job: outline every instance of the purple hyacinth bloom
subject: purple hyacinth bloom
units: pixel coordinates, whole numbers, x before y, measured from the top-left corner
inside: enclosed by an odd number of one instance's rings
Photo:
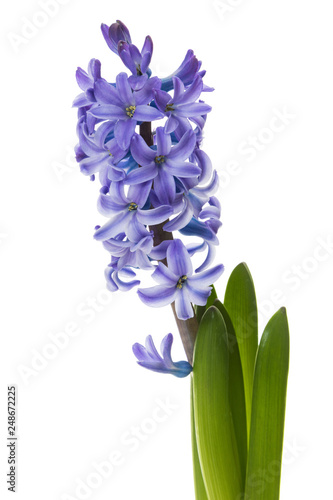
[[[133,90],[140,90],[148,79],[148,68],[151,60],[153,49],[153,43],[151,37],[147,35],[141,53],[135,45],[124,42],[120,42],[118,45],[119,56],[124,64],[133,74],[129,77],[129,82]]]
[[[146,337],[145,347],[138,343],[135,343],[132,348],[134,354],[138,360],[138,364],[150,370],[157,372],[171,374],[180,378],[186,377],[192,370],[192,366],[186,361],[173,362],[171,355],[171,351],[173,340],[173,335],[170,333],[162,339],[160,350],[161,349],[162,357],[158,352],[150,335]]]
[[[151,187],[151,181],[139,185],[130,186],[127,195],[125,194],[123,182],[112,182],[110,188],[105,187],[101,188],[98,204],[99,211],[106,216],[111,216],[111,219],[103,226],[97,229],[94,236],[94,239],[104,241],[113,238],[123,231],[131,241],[137,242],[138,235],[141,235],[143,230],[146,231],[144,226],[155,225],[164,222],[173,212],[172,206],[163,205],[153,209],[143,209],[147,201]]]
[[[146,105],[152,100],[154,90],[160,87],[160,79],[156,77],[150,79],[140,91],[133,92],[128,81],[127,73],[120,73],[116,79],[116,88],[111,85],[103,79],[99,79],[95,84],[94,88],[95,96],[99,104],[92,107],[90,111],[94,117],[115,122],[114,135],[120,147],[125,150],[128,149],[138,121],[151,121],[161,119],[164,115],[154,107]]]
[[[198,73],[201,66],[201,63],[194,54],[193,50],[188,50],[183,61],[177,70],[173,73],[167,77],[162,79],[162,84],[161,89],[167,92],[173,89],[173,77],[175,76],[181,79],[185,86],[192,84],[195,77]],[[202,71],[199,73],[202,78],[206,71]]]
[[[188,118],[195,117],[199,115],[203,115],[211,111],[212,107],[202,102],[195,102],[199,97],[203,88],[202,78],[198,74],[191,85],[185,89],[183,82],[177,77],[173,77],[174,92],[174,96],[172,97],[166,92],[162,90],[155,90],[155,101],[158,108],[165,113],[168,118],[165,125],[165,132],[170,133],[177,129],[179,122],[179,118]]]
[[[157,267],[152,276],[159,284],[153,287],[138,290],[139,297],[145,304],[154,307],[161,307],[175,302],[176,315],[179,319],[186,320],[194,316],[192,304],[205,305],[211,292],[211,286],[222,273],[224,269],[223,265],[219,265],[203,272],[194,274],[190,256],[184,244],[179,239],[175,239],[169,245],[166,252],[168,267],[160,262]]]
[[[110,49],[115,53],[118,54],[118,46],[119,42],[131,43],[131,37],[128,28],[119,20],[117,20],[116,23],[112,23],[110,27],[105,24],[101,24],[101,30],[105,40]]]
[[[201,173],[201,169],[193,163],[185,161],[192,154],[196,141],[195,133],[191,130],[186,132],[178,144],[172,146],[171,136],[165,133],[163,127],[158,127],[156,131],[156,148],[149,148],[142,137],[136,134],[133,138],[131,144],[131,152],[133,157],[141,166],[141,168],[134,170],[127,176],[126,183],[132,185],[148,181],[154,179],[154,190],[161,204],[172,204],[175,198],[176,192],[176,186],[174,176],[186,178],[197,178]]]
[[[82,120],[78,125],[78,130],[80,149],[79,153],[82,151],[84,155],[83,159],[80,154],[76,156],[80,165],[80,169],[83,174],[90,176],[98,172],[102,173],[106,169],[106,174],[109,179],[118,181],[124,179],[126,174],[123,169],[116,167],[116,164],[128,153],[120,148],[115,138],[113,138],[105,142],[107,136],[114,127],[113,122],[105,122],[98,128],[93,137],[89,135],[86,123]]]
[[[124,281],[120,278],[135,278],[136,276],[135,272],[131,269],[127,268],[124,268],[118,271],[110,264],[105,270],[105,276],[107,289],[112,292],[118,291],[125,291],[125,292],[130,290],[135,286],[139,285],[141,281],[134,279],[131,281]]]
[[[101,64],[99,60],[95,59],[91,59],[88,66],[88,72],[87,72],[80,68],[77,68],[76,75],[76,79],[79,87],[84,91],[74,99],[73,106],[79,108],[90,105],[96,101],[93,90],[96,81],[101,78]]]
[[[131,36],[126,26],[119,20],[109,27],[103,23],[101,27],[103,35],[110,49],[119,56],[124,64],[132,73],[129,79],[132,88],[135,90],[141,89],[147,80],[151,73],[148,69],[152,57],[153,49],[153,43],[151,37],[147,35],[141,53],[138,49],[131,41]]]
[[[148,256],[152,250],[153,246],[153,232],[148,232],[144,226],[140,227],[135,242],[127,239],[125,233],[121,233],[114,238],[102,242],[105,250],[109,251],[113,259],[112,263],[112,267],[118,271],[127,266],[143,269],[151,269],[153,266]]]

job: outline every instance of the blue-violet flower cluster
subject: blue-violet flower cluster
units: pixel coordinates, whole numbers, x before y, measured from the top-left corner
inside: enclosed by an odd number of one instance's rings
[[[218,184],[218,177],[207,154],[201,149],[204,125],[211,107],[203,101],[202,94],[214,90],[203,83],[204,71],[200,70],[201,64],[192,51],[188,51],[182,63],[173,74],[165,78],[154,77],[149,67],[153,51],[152,39],[147,35],[141,51],[133,44],[128,29],[120,20],[110,26],[102,25],[102,33],[110,49],[120,57],[128,71],[119,73],[112,84],[102,77],[101,64],[96,58],[90,61],[87,72],[79,67],[75,75],[81,92],[74,101],[78,114],[76,157],[82,173],[94,181],[97,176],[101,185],[98,200],[98,211],[108,219],[103,225],[96,227],[95,239],[101,241],[110,255],[110,262],[105,273],[108,289],[127,291],[140,284],[136,274],[138,269],[151,270],[156,286],[138,289],[138,295],[144,303],[154,307],[174,303],[178,319],[187,320],[193,316],[193,304],[205,305],[211,292],[211,286],[224,270],[222,265],[211,267],[218,241],[217,234],[220,225],[220,205],[214,194]],[[141,364],[159,371],[174,372],[179,376],[189,373],[190,365],[172,362],[170,352],[172,341],[171,333],[162,343],[163,360],[158,354],[149,337],[145,348],[136,344],[135,352]],[[194,271],[190,257],[203,250],[205,257],[200,266]],[[183,243],[179,236],[196,237],[195,242]]]

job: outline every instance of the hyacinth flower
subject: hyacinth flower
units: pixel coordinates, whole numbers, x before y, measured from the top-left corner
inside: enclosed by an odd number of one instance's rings
[[[114,53],[118,54],[124,64],[133,74],[129,77],[129,81],[133,90],[140,90],[148,79],[149,65],[151,61],[153,50],[153,43],[151,37],[147,36],[141,51],[132,43],[130,33],[124,24],[119,20],[109,27],[105,24],[100,25],[105,40],[109,47]]]
[[[211,106],[201,102],[196,103],[196,102],[203,90],[203,82],[201,76],[198,74],[191,85],[185,89],[184,84],[181,79],[175,76],[173,78],[174,95],[172,97],[166,92],[162,90],[155,90],[155,98],[156,104],[159,110],[165,113],[168,118],[165,125],[165,133],[172,133],[178,126],[181,118],[191,118],[206,114],[211,111]]]
[[[180,378],[186,377],[192,370],[192,366],[186,361],[173,362],[171,355],[171,350],[173,342],[173,335],[170,333],[164,337],[161,343],[161,348],[162,358],[159,353],[158,353],[151,336],[147,336],[145,343],[145,347],[138,343],[134,344],[132,348],[135,356],[138,360],[138,364],[150,370],[162,373],[168,373]]]
[[[194,316],[192,304],[204,306],[211,292],[211,288],[209,285],[215,282],[219,278],[223,271],[223,265],[219,265],[204,272],[194,274],[191,260],[188,252],[181,240],[175,239],[169,244],[166,254],[167,266],[160,261],[152,276],[159,285],[144,289],[138,289],[139,298],[146,304],[152,307],[161,307],[175,302],[175,306],[177,317],[182,320],[186,320]]]
[[[127,151],[120,148],[119,144],[114,137],[107,140],[107,137],[115,125],[111,122],[104,122],[97,130],[93,136],[89,134],[87,126],[85,122],[81,120],[78,125],[78,135],[80,139],[80,147],[83,154],[79,159],[80,171],[85,175],[91,176],[98,172],[102,172],[103,170],[107,170],[107,175],[110,180],[118,181],[124,179],[126,174],[123,169],[116,167],[120,160],[126,155]]]
[[[101,212],[107,216],[111,215],[111,219],[96,231],[94,236],[96,240],[104,241],[114,237],[123,231],[133,242],[137,236],[145,225],[150,225],[158,224],[166,220],[173,212],[172,206],[164,205],[150,209],[145,210],[144,207],[147,201],[152,182],[148,181],[140,185],[136,185],[130,186],[127,196],[124,191],[124,186],[122,182],[113,182],[107,192],[101,189],[98,205]]]
[[[127,149],[134,134],[137,123],[141,121],[150,121],[163,118],[163,114],[153,107],[147,105],[151,99],[153,89],[160,87],[160,80],[157,78],[153,78],[139,91],[133,92],[128,81],[127,73],[120,73],[116,79],[116,86],[115,88],[104,80],[100,79],[95,83],[94,91],[98,105],[96,105],[90,109],[90,113],[97,118],[109,120],[115,122],[114,131],[114,135],[119,145],[123,150]]]
[[[170,204],[174,201],[176,193],[176,186],[175,177],[188,178],[197,178],[201,173],[200,167],[190,162],[184,160],[188,159],[193,150],[195,142],[195,136],[193,131],[187,131],[177,145],[172,146],[170,134],[166,134],[163,127],[158,127],[156,131],[157,145],[156,150],[149,148],[141,136],[135,135],[132,140],[131,147],[131,151],[134,158],[142,167],[130,173],[127,178],[127,182],[132,185],[144,182],[150,180],[154,180],[154,190],[161,204]]]
[[[100,61],[96,59],[92,59],[89,63],[87,72],[80,68],[77,69],[76,74],[76,79],[79,87],[84,91],[76,97],[73,103],[73,106],[78,107],[88,106],[95,102],[94,91],[94,85],[97,80],[101,78],[101,65]]]
[[[289,336],[286,312],[283,307],[270,319],[258,344],[258,314],[253,280],[245,263],[239,264],[231,273],[226,286],[223,303],[218,298],[218,281],[224,270],[222,263],[215,264],[221,227],[221,204],[215,195],[218,185],[218,176],[212,162],[203,147],[204,129],[211,106],[202,100],[202,93],[214,90],[205,83],[206,73],[192,50],[188,51],[182,63],[173,74],[165,77],[152,75],[149,67],[153,51],[152,39],[147,35],[141,52],[133,43],[128,28],[119,20],[109,26],[102,23],[102,34],[111,51],[119,57],[131,74],[120,72],[111,83],[101,77],[101,63],[96,59],[91,59],[87,72],[78,67],[76,78],[81,92],[72,105],[78,110],[76,157],[82,173],[100,184],[97,206],[99,214],[108,220],[96,224],[94,238],[103,244],[109,258],[105,272],[106,287],[112,294],[136,289],[138,297],[147,307],[143,322],[148,331],[152,326],[149,320],[149,307],[171,306],[187,360],[174,362],[170,354],[174,338],[171,332],[162,339],[160,355],[149,332],[144,346],[137,342],[132,348],[139,365],[149,370],[182,378],[189,376],[191,381],[191,416],[194,484],[196,500],[278,500],[280,479],[287,380],[289,360]],[[253,478],[257,478],[274,463],[274,473],[261,489]],[[152,286],[141,287],[141,273],[151,273]],[[204,251],[204,261],[196,263]]]

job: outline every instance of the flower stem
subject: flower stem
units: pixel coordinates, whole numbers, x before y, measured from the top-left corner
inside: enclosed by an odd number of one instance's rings
[[[194,316],[187,320],[180,320],[177,316],[175,309],[175,304],[174,301],[171,305],[186,355],[190,364],[193,364],[193,357],[194,345],[198,329],[198,322],[194,311],[193,310]],[[149,227],[154,233],[154,246],[158,245],[163,241],[172,240],[173,236],[172,232],[163,231],[163,227],[167,220],[165,222]],[[140,126],[140,134],[143,138],[148,146],[153,146],[153,139],[151,127],[151,122],[143,122]],[[162,262],[167,265],[166,258]]]

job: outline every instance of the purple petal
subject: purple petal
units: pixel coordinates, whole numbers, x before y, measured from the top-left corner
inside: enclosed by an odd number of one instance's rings
[[[192,103],[198,99],[202,91],[203,85],[202,78],[198,75],[197,75],[191,86],[190,86],[182,96],[177,103],[178,104],[183,104]]]
[[[132,90],[137,91],[141,90],[144,86],[148,79],[148,75],[146,74],[142,74],[144,75],[131,75],[128,79],[130,85],[132,89]]]
[[[129,84],[127,74],[125,72],[119,73],[116,78],[116,85],[120,98],[123,102],[124,104],[129,105],[133,105],[135,104],[135,100],[133,94],[133,93]]]
[[[147,182],[141,184],[135,185],[130,185],[127,196],[130,201],[130,203],[133,202],[137,204],[139,208],[143,207],[145,204],[149,195],[151,187],[151,181],[147,181]]]
[[[87,106],[92,103],[91,102],[87,97],[85,91],[77,96],[76,97],[73,101],[72,106],[75,107],[81,108]]]
[[[169,134],[175,131],[178,126],[178,121],[175,116],[170,115],[167,120],[165,124],[165,128],[164,129],[166,134]]]
[[[173,146],[167,158],[174,159],[179,159],[184,161],[190,157],[193,152],[195,146],[196,140],[196,136],[192,130],[188,130],[183,136],[179,142],[179,143]]]
[[[94,94],[97,101],[101,103],[106,104],[115,105],[121,108],[125,107],[123,102],[122,102],[116,89],[104,79],[100,79],[95,82],[94,88]]]
[[[146,237],[148,233],[147,230],[143,224],[138,221],[138,217],[137,216],[133,216],[127,228],[126,233],[129,239],[133,242],[137,242],[141,240],[142,238]]]
[[[157,145],[157,155],[161,155],[166,156],[170,153],[172,145],[171,137],[170,135],[165,133],[163,127],[157,127],[156,131]]]
[[[147,305],[153,307],[162,307],[171,304],[174,300],[176,295],[177,289],[176,287],[166,287],[162,285],[152,287],[143,289],[139,289],[137,293],[142,301]]]
[[[119,217],[119,212],[123,211],[127,208],[127,204],[117,202],[113,197],[109,195],[107,187],[101,187],[100,194],[98,198],[98,209],[102,215],[108,216],[113,215],[117,213]]]
[[[120,291],[127,291],[131,290],[134,286],[136,286],[140,284],[140,282],[139,280],[135,280],[128,282],[126,282],[120,279],[117,270],[113,275],[113,279],[117,286]]]
[[[120,147],[124,150],[128,149],[130,145],[131,140],[135,132],[136,122],[134,119],[128,119],[124,120],[120,120],[116,123],[115,127],[114,132],[115,137]]]
[[[137,68],[135,63],[132,57],[130,51],[130,47],[128,43],[120,41],[118,45],[118,52],[121,59],[125,66],[135,75],[137,74]]]
[[[211,292],[211,288],[209,287],[205,290],[200,289],[200,290],[191,286],[190,282],[188,282],[186,286],[186,289],[188,293],[189,299],[192,303],[198,305],[202,306],[206,305],[208,297],[210,296]]]
[[[147,167],[142,167],[135,170],[129,173],[126,178],[126,184],[132,185],[137,184],[141,184],[149,180],[153,179],[157,176],[158,172],[157,166],[145,166]]]
[[[137,359],[141,362],[151,362],[154,358],[147,352],[147,348],[138,343],[135,343],[132,347],[133,352]],[[159,356],[157,352],[157,356],[155,357]],[[162,362],[162,358],[160,358],[161,360]]]
[[[192,163],[188,162],[167,159],[162,169],[166,169],[168,173],[174,176],[187,178],[198,177],[201,173],[201,169],[197,166]]]
[[[205,208],[200,212],[199,217],[200,219],[215,218],[219,218],[220,216],[220,211],[218,207],[212,206],[210,206]]]
[[[189,278],[190,282],[191,285],[196,289],[211,285],[220,277],[224,270],[224,266],[221,264],[202,272],[194,275]]]
[[[138,220],[142,223],[146,225],[155,225],[163,222],[167,220],[169,216],[173,215],[173,208],[167,205],[163,205],[159,207],[147,210],[142,210],[138,209],[137,214]]]
[[[178,103],[183,95],[185,90],[184,84],[183,83],[178,77],[174,76],[173,79],[174,93],[173,102]]]
[[[200,183],[204,183],[208,182],[212,174],[212,163],[209,157],[203,150],[197,149],[195,151],[195,155],[196,157],[202,172],[200,178]]]
[[[158,108],[163,112],[165,112],[166,105],[170,102],[171,98],[169,94],[167,92],[160,90],[156,90],[154,93],[155,101]]]
[[[148,79],[146,83],[141,90],[137,91],[135,94],[135,101],[137,105],[142,105],[147,104],[153,99],[155,90],[159,90],[161,86],[161,80],[157,77],[153,77],[149,79]]]
[[[151,55],[152,55],[153,51],[153,43],[151,38],[148,34],[145,39],[144,45],[143,45],[141,53],[143,54],[148,53]]]
[[[76,73],[76,79],[79,86],[83,91],[85,91],[93,86],[93,83],[91,78],[82,68],[78,67]]]
[[[111,41],[109,34],[109,29],[110,29],[106,24],[102,23],[101,26],[101,30],[104,38],[107,44],[111,50],[117,54],[118,54],[117,48],[116,48],[115,44]]]
[[[89,111],[94,116],[98,118],[112,120],[117,120],[119,119],[124,120],[128,118],[125,112],[124,108],[120,108],[119,106],[107,104],[102,104],[102,105],[95,107]]]
[[[92,79],[95,81],[100,78],[101,78],[101,62],[97,59],[94,58],[90,60],[88,67],[88,72]]]
[[[160,262],[159,263],[152,275],[153,279],[160,285],[169,286],[169,287],[176,286],[179,277],[174,274],[167,266]]]
[[[153,359],[163,362],[163,360],[159,353],[158,352],[155,346],[151,335],[148,335],[146,338],[145,342],[145,346],[148,353],[151,357]]]
[[[180,277],[185,275],[186,276],[192,276],[193,270],[191,259],[185,246],[181,240],[175,239],[169,246],[167,250],[167,260],[168,266],[174,274]]]
[[[164,231],[172,232],[180,229],[184,227],[189,223],[192,218],[193,214],[193,210],[188,202],[185,197],[185,205],[181,213],[162,227]]]
[[[177,106],[176,111],[178,116],[183,117],[194,117],[198,115],[203,115],[211,111],[212,107],[204,103],[198,102],[200,103],[191,103]]]
[[[157,109],[153,107],[146,105],[139,105],[138,107],[137,105],[134,114],[134,116],[135,120],[142,121],[151,121],[160,119],[164,117],[163,113],[162,113]]]
[[[195,270],[196,273],[200,273],[201,272],[211,265],[214,261],[216,253],[216,247],[213,245],[207,243],[207,245],[208,249],[206,258],[202,264]]]
[[[160,347],[166,368],[172,369],[174,366],[174,364],[171,357],[171,350],[173,342],[173,335],[170,333],[162,339],[161,345]]]
[[[161,203],[167,205],[172,205],[174,198],[175,200],[176,189],[175,182],[173,176],[167,173],[167,169],[162,168],[158,170],[158,174],[154,181],[154,189],[157,196],[160,202]]]
[[[167,249],[170,244],[173,240],[167,240],[162,242],[158,245],[153,248],[150,253],[149,256],[151,259],[159,261],[164,259],[166,256]]]
[[[100,170],[105,166],[109,164],[110,160],[108,153],[101,153],[94,155],[94,156],[83,159],[80,163],[80,171],[85,175],[92,175]]]
[[[182,320],[186,320],[194,316],[194,312],[192,306],[186,287],[181,288],[183,289],[177,289],[177,292],[175,300],[175,306],[177,317]]]
[[[96,240],[101,241],[107,240],[116,236],[120,233],[126,230],[132,216],[134,213],[127,210],[121,216],[117,215],[110,220],[103,226],[101,227],[95,232],[94,237]]]
[[[149,147],[141,136],[137,134],[135,134],[132,139],[131,144],[131,153],[136,162],[143,167],[148,166],[156,166],[154,160],[156,155],[156,151],[154,151]]]
[[[101,124],[96,131],[94,137],[94,141],[98,147],[102,150],[104,148],[105,144],[105,140],[108,134],[113,130],[115,123],[116,122],[110,121],[106,121]]]

